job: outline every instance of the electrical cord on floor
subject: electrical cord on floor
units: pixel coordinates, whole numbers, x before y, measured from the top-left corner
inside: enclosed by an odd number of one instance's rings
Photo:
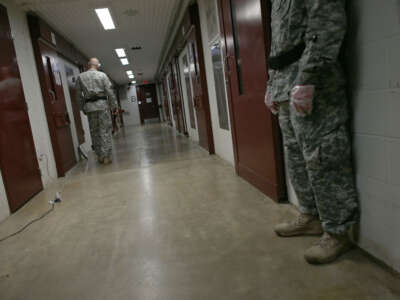
[[[61,190],[56,192],[56,196],[54,200],[48,201],[51,206],[51,208],[44,213],[38,217],[32,220],[22,227],[17,231],[2,238],[0,238],[0,243],[23,232],[25,230],[32,224],[41,220],[55,210],[55,204],[61,202],[61,195],[63,192],[65,188],[66,183],[64,180]],[[48,177],[51,179],[56,180],[56,178],[52,177],[49,168],[49,162],[48,158],[46,154],[43,154],[39,157],[45,157],[46,159],[46,168],[48,173]]]
[[[55,208],[55,203],[54,201],[51,205],[51,208],[45,212],[45,213],[38,217],[32,220],[28,223],[19,229],[19,230],[0,239],[0,243],[6,240],[19,234],[29,227],[29,226],[38,221],[39,221],[44,218],[52,212]]]

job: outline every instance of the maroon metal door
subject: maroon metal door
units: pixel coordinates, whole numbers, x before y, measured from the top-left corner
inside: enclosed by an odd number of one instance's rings
[[[205,75],[204,61],[200,37],[196,36],[199,34],[197,31],[199,27],[196,27],[188,41],[189,51],[189,62],[190,68],[189,68],[191,80],[192,80],[194,105],[196,113],[199,138],[199,145],[207,150],[212,154],[215,152],[214,147],[211,119],[207,86]]]
[[[58,62],[58,56],[54,48],[40,39],[38,39],[35,46],[38,69],[42,90],[42,92],[51,139],[57,167],[58,175],[61,177],[76,164],[76,160],[70,125],[70,118],[68,114],[65,99]]]
[[[281,145],[278,125],[276,119],[267,109],[264,103],[264,98],[267,79],[267,60],[269,40],[266,23],[267,8],[263,0],[219,0],[220,8],[221,23],[224,33],[223,41],[226,58],[226,75],[229,80],[228,90],[235,154],[235,162],[237,173],[275,200],[285,197],[285,186]]]
[[[165,76],[162,82],[163,93],[164,101],[164,109],[167,121],[170,126],[172,126],[172,122],[171,119],[169,103],[168,98],[168,92],[167,88],[168,84],[167,80],[167,76]]]
[[[0,167],[11,212],[14,212],[23,205],[33,196],[43,189],[34,143],[31,130],[29,118],[15,52],[6,8],[0,5],[0,111]]]
[[[67,78],[68,86],[71,99],[71,101],[74,117],[76,131],[78,139],[79,145],[85,143],[85,133],[83,127],[80,110],[80,106],[77,99],[76,94],[75,85],[76,77],[75,77],[73,68],[69,67],[70,66],[65,65],[65,69]]]
[[[183,109],[181,90],[182,91],[180,84],[180,80],[178,76],[178,72],[179,68],[178,59],[174,58],[172,63],[171,66],[171,73],[173,84],[171,88],[171,97],[175,100],[173,100],[175,108],[176,114],[177,124],[177,128],[180,133],[182,133],[186,134],[187,130],[185,125]]]
[[[196,129],[195,113],[193,100],[192,89],[190,81],[189,63],[187,55],[185,54],[182,59],[183,68],[184,72],[184,78],[186,87],[186,91],[188,102],[188,106],[190,122],[190,125],[192,129]]]
[[[139,106],[141,122],[143,124],[145,119],[160,119],[156,89],[154,84],[149,85],[137,86],[137,94],[139,102]]]

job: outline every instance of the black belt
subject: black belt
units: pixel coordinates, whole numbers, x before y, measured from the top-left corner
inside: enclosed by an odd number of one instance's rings
[[[86,102],[95,102],[99,100],[106,100],[108,99],[104,96],[96,96],[89,98],[85,99]]]
[[[270,69],[275,70],[279,70],[284,68],[294,63],[300,59],[304,51],[306,46],[304,42],[302,42],[290,50],[281,54],[277,56],[271,57],[268,58],[268,65]]]

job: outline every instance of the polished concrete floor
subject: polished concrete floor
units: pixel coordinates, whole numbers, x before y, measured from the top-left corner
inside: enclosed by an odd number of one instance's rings
[[[31,201],[22,209],[0,225],[0,237],[12,232],[48,208],[48,202],[57,190],[62,190],[62,201],[51,214],[19,235],[0,244],[0,300],[64,300],[237,300],[290,299],[321,300],[369,299],[374,300],[400,299],[400,279],[375,263],[359,250],[354,250],[335,263],[327,266],[310,266],[303,259],[303,251],[317,239],[311,237],[284,239],[276,237],[271,229],[276,222],[294,215],[295,211],[290,205],[277,205],[236,175],[232,167],[217,157],[208,154],[184,137],[175,135],[167,126],[150,125],[143,127],[132,127],[115,137],[115,164],[108,166],[98,166],[92,156],[89,162],[83,162],[73,170],[67,178],[50,187]]]

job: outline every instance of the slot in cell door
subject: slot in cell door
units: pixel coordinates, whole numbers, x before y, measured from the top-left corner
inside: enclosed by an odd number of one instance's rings
[[[25,204],[28,200],[43,189],[29,118],[15,51],[13,42],[6,8],[0,5],[0,112],[0,167],[11,212],[15,212],[19,208]]]

